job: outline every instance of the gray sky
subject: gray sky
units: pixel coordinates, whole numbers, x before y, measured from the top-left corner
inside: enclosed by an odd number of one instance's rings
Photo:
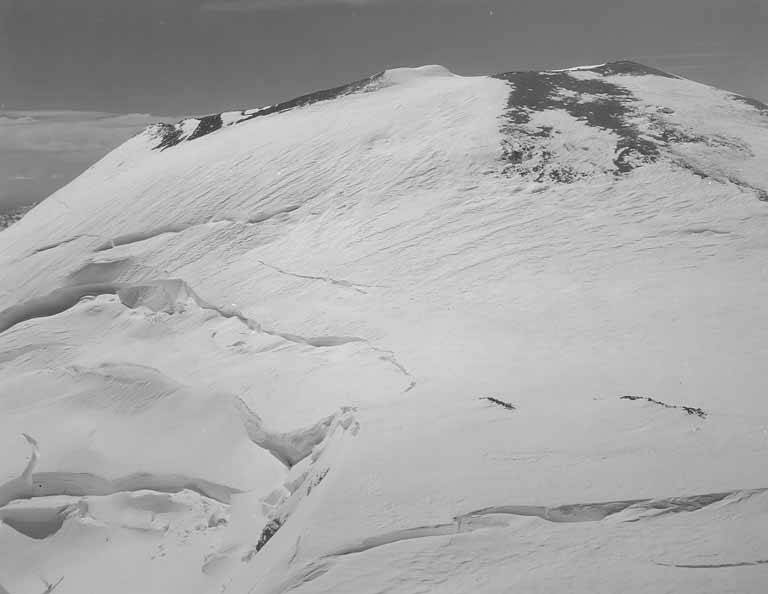
[[[47,194],[147,121],[263,105],[365,76],[388,67],[439,63],[460,74],[494,73],[519,69],[542,69],[630,58],[698,80],[768,101],[768,3],[763,0],[555,0],[67,0],[0,0],[0,112],[24,112],[38,142],[13,149],[20,124],[17,118],[14,135],[7,134],[10,118],[0,120],[0,203],[32,195]],[[50,144],[38,141],[46,128],[53,130]],[[106,117],[103,113],[135,114],[126,119]],[[50,110],[90,113],[53,115]],[[57,141],[57,133],[68,139],[68,147]]]

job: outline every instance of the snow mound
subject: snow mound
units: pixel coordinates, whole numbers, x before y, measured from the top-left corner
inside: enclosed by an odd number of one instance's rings
[[[445,67],[438,65],[425,65],[420,67],[406,68],[397,68],[385,70],[381,77],[382,82],[386,84],[408,84],[425,79],[457,76]]]

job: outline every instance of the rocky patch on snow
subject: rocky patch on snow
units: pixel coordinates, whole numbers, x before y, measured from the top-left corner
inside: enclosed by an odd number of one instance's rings
[[[332,100],[342,96],[364,91],[372,87],[381,77],[383,72],[375,75],[344,85],[303,95],[288,101],[253,110],[243,110],[239,112],[233,112],[209,115],[192,119],[197,123],[188,131],[185,121],[174,125],[165,123],[156,124],[148,129],[149,134],[160,141],[153,149],[161,151],[176,146],[185,141],[190,141],[203,137],[224,127],[242,123],[256,118],[284,112],[314,104],[319,102]]]
[[[678,405],[671,405],[649,397],[626,395],[619,398],[623,400],[638,401],[644,401],[669,409],[681,409],[689,415],[693,415],[703,419],[707,417],[707,412],[700,408]]]
[[[4,230],[22,219],[26,213],[30,209],[28,208],[26,209],[13,211],[11,212],[0,213],[0,231]]]
[[[494,397],[481,397],[481,400],[485,400],[493,404],[501,407],[508,410],[516,410],[516,406],[508,402],[499,399]]]

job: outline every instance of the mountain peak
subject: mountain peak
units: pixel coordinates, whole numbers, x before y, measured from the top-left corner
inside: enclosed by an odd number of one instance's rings
[[[765,459],[768,256],[768,183],[768,119],[755,106],[726,92],[623,61],[568,70],[462,77],[435,66],[397,69],[261,109],[227,112],[155,127],[118,148],[0,234],[0,554],[0,581],[10,592],[39,592],[34,575],[63,579],[55,594],[102,592],[122,594],[457,592],[679,592],[756,592],[759,568],[717,569],[763,564],[768,518]],[[41,468],[23,472],[30,450],[22,431],[39,443]]]
[[[165,150],[186,141],[191,141],[226,127],[261,117],[333,99],[349,94],[395,84],[405,84],[432,79],[457,76],[444,66],[436,65],[425,65],[417,67],[404,67],[389,69],[366,78],[336,87],[307,94],[274,105],[253,109],[234,111],[189,118],[175,124],[159,123],[149,127],[146,132],[158,141],[154,149]],[[543,74],[578,72],[591,72],[607,76],[623,75],[642,76],[649,75],[677,79],[681,77],[626,59],[592,66],[578,66],[565,69],[545,71],[515,71],[496,76],[509,79],[528,76],[532,73]]]
[[[566,70],[579,70],[595,72],[605,76],[620,75],[649,76],[648,75],[679,79],[679,76],[630,60],[617,60],[594,66],[577,67]]]
[[[445,77],[452,77],[456,75],[443,66],[437,65],[425,65],[418,67],[407,67],[395,68],[386,70],[381,74],[381,78],[387,83],[392,84],[401,84],[416,80]]]
[[[525,176],[540,182],[546,180],[567,184],[585,177],[607,174],[621,175],[643,166],[670,159],[689,168],[701,177],[706,177],[710,168],[702,166],[698,156],[692,164],[691,157],[681,158],[680,149],[689,152],[694,145],[705,153],[727,148],[721,137],[693,132],[690,124],[679,121],[673,114],[685,107],[664,104],[678,92],[712,95],[709,100],[723,100],[755,109],[761,115],[768,115],[768,107],[757,101],[696,84],[673,74],[630,60],[617,60],[600,64],[541,71],[512,71],[491,77],[509,84],[509,95],[505,112],[503,159],[507,161],[506,173]],[[162,151],[237,124],[363,93],[377,92],[393,86],[430,86],[440,80],[468,80],[439,65],[426,65],[418,67],[390,69],[351,83],[301,96],[291,100],[256,109],[228,112],[183,120],[177,124],[158,124],[147,130],[153,148]],[[571,119],[605,135],[608,145],[593,154],[585,147],[586,158],[574,163],[572,152],[558,148],[558,126],[547,123],[555,113],[567,114]],[[758,194],[761,199],[768,199],[763,189],[736,176],[732,178]],[[643,97],[649,89],[657,89],[653,104]],[[605,148],[609,148],[612,158],[605,160]]]

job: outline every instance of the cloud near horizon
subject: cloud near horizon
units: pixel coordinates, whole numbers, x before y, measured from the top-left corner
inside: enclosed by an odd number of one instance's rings
[[[160,119],[150,114],[113,114],[101,112],[65,110],[23,111],[16,110],[0,112],[0,151],[9,150],[26,150],[40,152],[51,152],[66,151],[89,152],[107,150],[126,139],[131,134]]]
[[[16,111],[0,111],[0,213],[17,209],[40,201],[74,178],[97,160],[148,125],[162,119],[150,114],[116,114],[88,111]]]

